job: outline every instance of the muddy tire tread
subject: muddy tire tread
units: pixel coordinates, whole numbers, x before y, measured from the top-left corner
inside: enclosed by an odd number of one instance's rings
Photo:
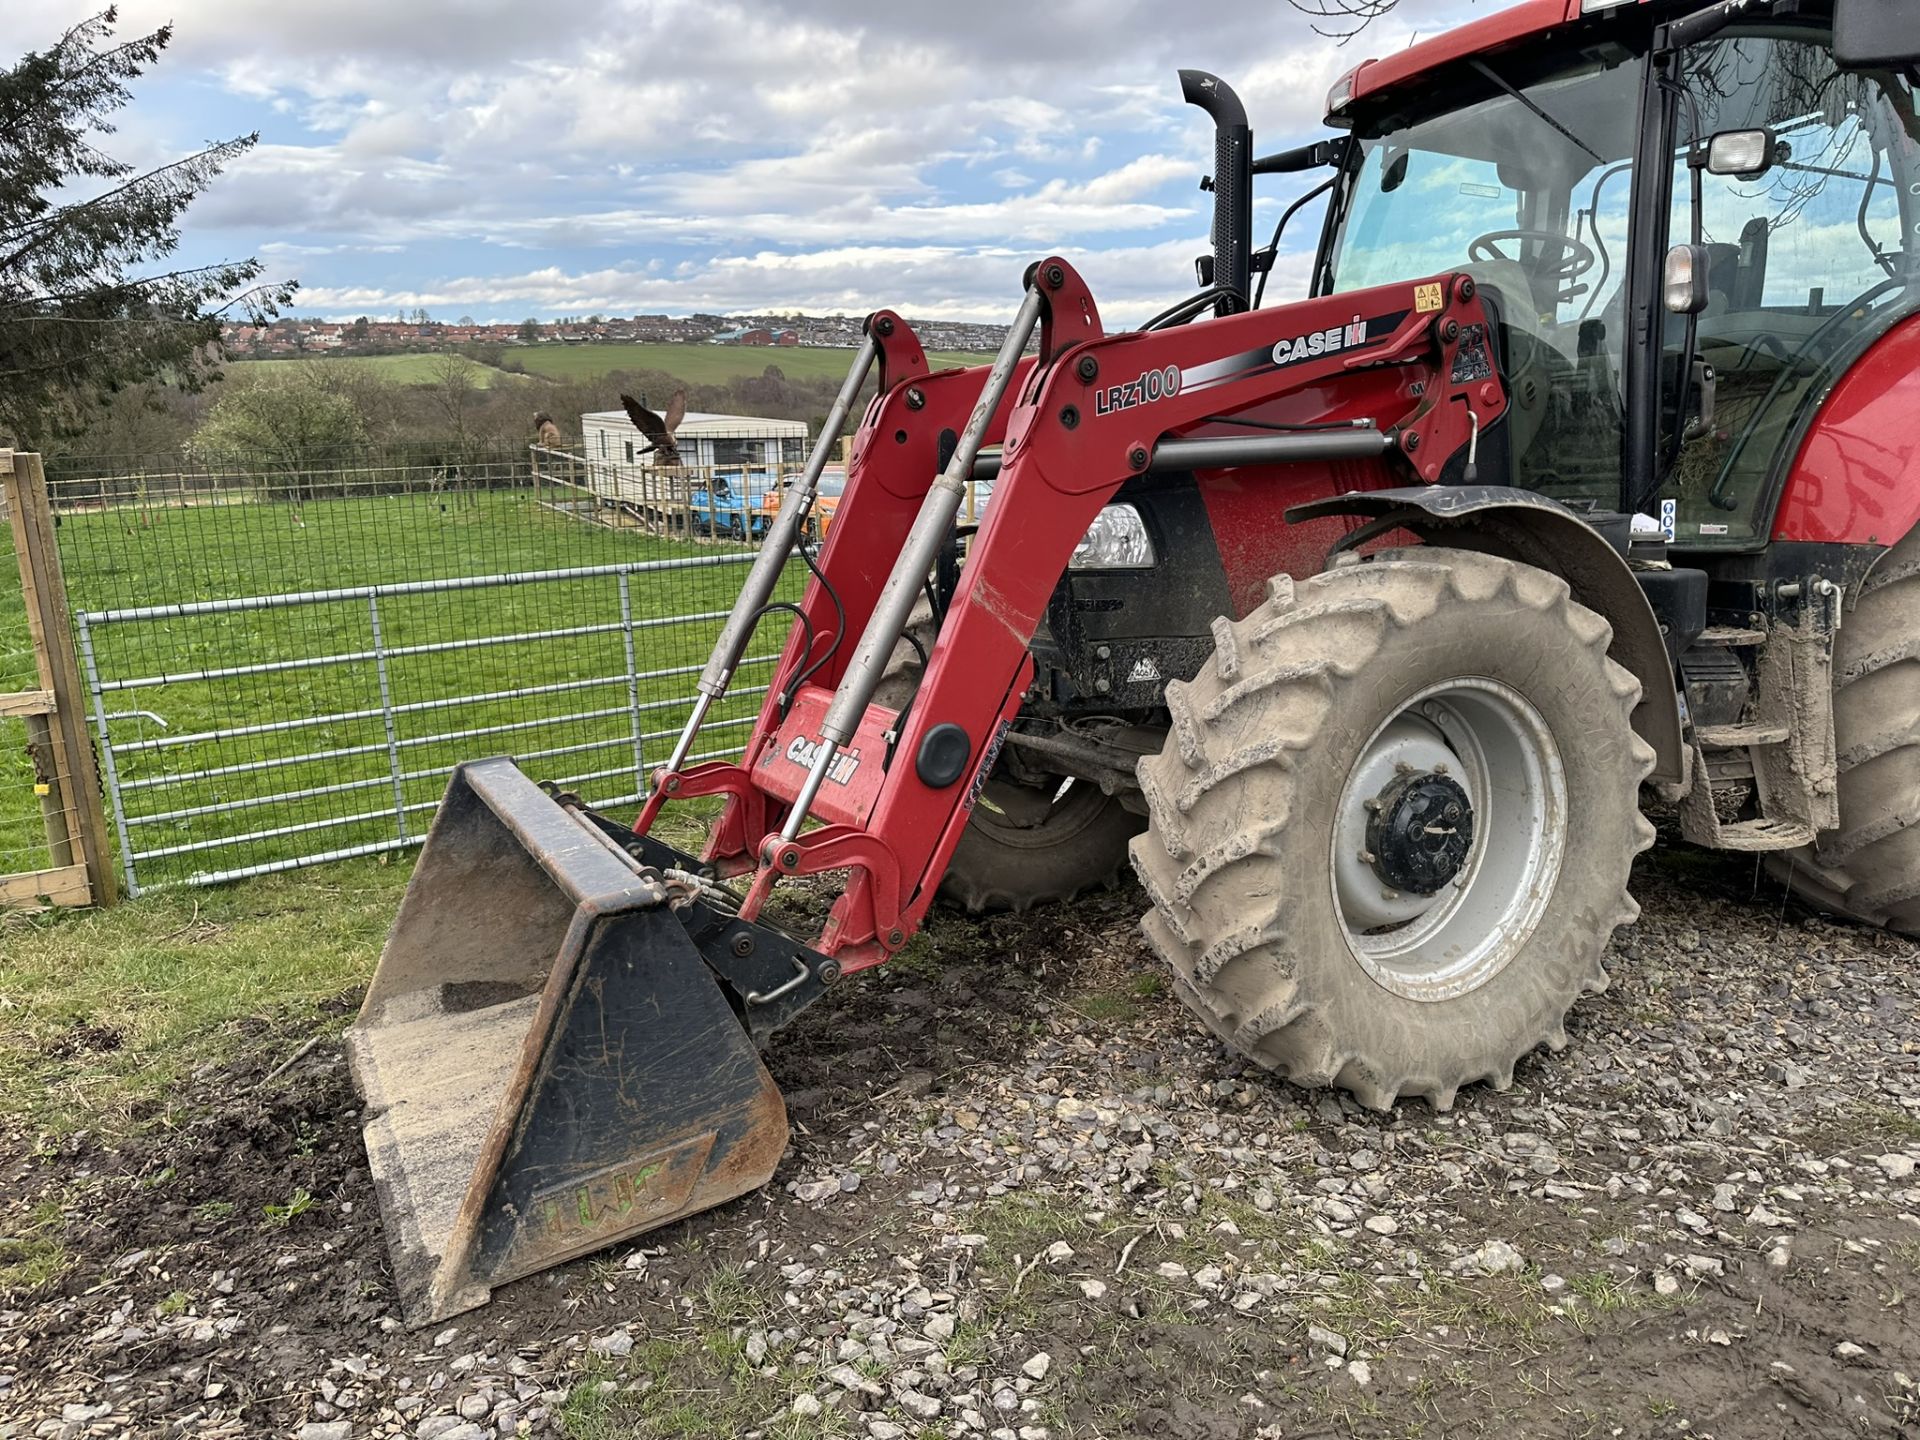
[[[1653,829],[1635,809],[1612,874],[1593,888],[1612,897],[1599,904],[1586,937],[1543,937],[1539,943],[1576,948],[1572,993],[1509,1048],[1467,1071],[1438,1071],[1363,1052],[1364,1039],[1332,1033],[1311,983],[1301,975],[1311,960],[1288,953],[1290,895],[1265,893],[1244,861],[1277,853],[1296,799],[1298,766],[1310,766],[1347,680],[1375,662],[1392,637],[1452,604],[1504,595],[1542,613],[1593,654],[1615,701],[1635,784],[1651,770],[1654,753],[1626,727],[1641,690],[1635,678],[1605,656],[1612,631],[1602,618],[1574,603],[1564,582],[1535,569],[1484,554],[1435,550],[1403,552],[1271,587],[1268,600],[1240,621],[1216,628],[1216,658],[1192,680],[1167,686],[1174,726],[1165,750],[1139,763],[1150,828],[1133,842],[1134,865],[1152,907],[1142,923],[1147,939],[1172,969],[1177,992],[1219,1038],[1264,1066],[1305,1084],[1340,1084],[1369,1106],[1383,1109],[1403,1094],[1422,1094],[1438,1109],[1448,1108],[1460,1086],[1483,1080],[1505,1089],[1517,1060],[1538,1045],[1565,1046],[1565,1006],[1609,983],[1601,957],[1614,928],[1638,917],[1625,885],[1633,856],[1653,840]]]

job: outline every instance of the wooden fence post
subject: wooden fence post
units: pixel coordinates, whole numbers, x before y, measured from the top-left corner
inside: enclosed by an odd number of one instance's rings
[[[45,744],[51,755],[54,787],[64,786],[64,792],[43,797],[43,809],[49,821],[49,845],[57,862],[63,856],[84,866],[93,904],[110,905],[119,897],[87,713],[86,699],[75,654],[54,525],[41,459],[37,454],[0,451],[0,480],[4,482],[23,597],[42,689],[52,696],[52,713],[44,716]]]

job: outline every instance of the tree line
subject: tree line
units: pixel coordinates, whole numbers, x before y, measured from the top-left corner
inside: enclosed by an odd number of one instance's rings
[[[758,375],[735,377],[723,383],[688,384],[665,370],[619,370],[584,379],[545,380],[490,368],[485,346],[473,353],[447,352],[432,357],[425,379],[401,380],[375,366],[344,358],[229,365],[211,382],[187,391],[158,381],[129,385],[93,409],[85,424],[62,436],[50,453],[72,459],[160,468],[172,463],[254,469],[306,470],[361,449],[432,445],[450,454],[494,452],[532,442],[538,414],[551,416],[567,444],[577,443],[582,413],[619,410],[622,393],[660,405],[677,389],[687,390],[689,410],[805,420],[817,432],[838,389],[838,380],[788,376],[773,362]]]

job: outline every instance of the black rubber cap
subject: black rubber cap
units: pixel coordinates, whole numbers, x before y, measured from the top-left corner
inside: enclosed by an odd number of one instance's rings
[[[1431,773],[1407,775],[1389,786],[1379,797],[1379,806],[1368,825],[1367,841],[1376,875],[1397,891],[1430,896],[1459,875],[1473,846],[1475,818],[1467,792],[1450,776]]]
[[[931,728],[923,737],[915,762],[916,775],[929,788],[941,789],[953,784],[965,773],[971,749],[969,737],[963,728],[950,722],[944,722]]]

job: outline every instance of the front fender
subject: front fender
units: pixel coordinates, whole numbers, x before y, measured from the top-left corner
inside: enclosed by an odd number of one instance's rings
[[[1642,693],[1631,719],[1637,734],[1653,748],[1656,759],[1650,780],[1666,786],[1684,786],[1689,772],[1674,673],[1656,617],[1624,556],[1630,518],[1617,516],[1618,534],[1614,539],[1569,507],[1532,492],[1508,487],[1435,485],[1349,493],[1295,506],[1285,513],[1289,523],[1337,515],[1363,516],[1379,523],[1378,530],[1404,529],[1426,543],[1494,553],[1547,571],[1564,579],[1580,602],[1606,618],[1614,631],[1608,654],[1641,682]]]

